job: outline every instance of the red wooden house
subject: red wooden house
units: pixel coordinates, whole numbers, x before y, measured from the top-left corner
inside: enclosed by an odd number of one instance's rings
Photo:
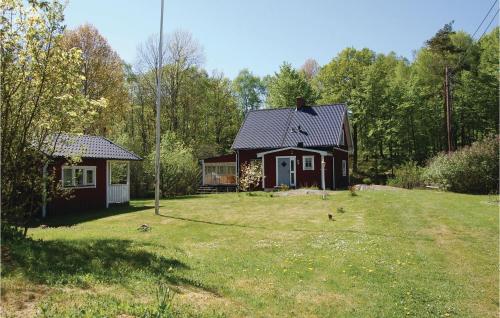
[[[319,106],[305,106],[303,100],[298,98],[296,107],[290,108],[255,110],[248,113],[232,145],[232,154],[202,160],[203,186],[236,186],[242,164],[255,160],[261,161],[263,172],[261,188],[270,189],[283,185],[295,188],[315,186],[322,189],[334,189],[347,187],[349,183],[349,154],[352,148],[352,142],[347,113],[347,107],[343,104],[339,104]]]
[[[78,210],[86,210],[100,208],[107,208],[110,204],[130,202],[130,161],[142,160],[140,157],[122,147],[103,137],[84,135],[80,136],[74,135],[59,134],[50,140],[50,150],[45,151],[52,159],[50,164],[44,168],[44,174],[53,173],[55,182],[59,183],[64,188],[70,190],[70,195],[64,198],[56,198],[42,207],[42,215],[62,213]],[[77,164],[70,165],[68,158],[82,158]]]

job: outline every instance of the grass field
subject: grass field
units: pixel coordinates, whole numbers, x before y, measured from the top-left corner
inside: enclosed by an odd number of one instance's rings
[[[61,219],[59,227],[37,228],[28,231],[34,242],[13,244],[2,268],[2,306],[6,316],[88,317],[145,316],[161,309],[157,297],[166,294],[157,291],[165,282],[174,292],[170,310],[181,316],[224,317],[474,317],[498,317],[499,259],[499,215],[497,203],[488,197],[419,190],[381,191],[362,191],[352,198],[347,191],[331,193],[325,201],[318,196],[272,197],[264,192],[251,196],[244,194],[226,194],[188,197],[161,201],[161,216],[154,216],[153,201],[133,201],[130,207],[120,207],[83,216]],[[150,231],[142,232],[136,229],[145,223],[152,227]],[[334,213],[334,221],[328,221],[328,213]]]

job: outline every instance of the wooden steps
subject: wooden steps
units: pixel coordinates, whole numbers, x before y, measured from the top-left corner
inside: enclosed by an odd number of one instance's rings
[[[225,192],[235,192],[236,190],[236,185],[202,185],[198,187],[197,194],[209,194]]]

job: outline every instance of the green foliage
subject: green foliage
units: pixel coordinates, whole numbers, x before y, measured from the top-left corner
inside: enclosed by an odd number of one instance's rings
[[[200,176],[200,171],[198,163],[193,154],[193,149],[183,143],[175,133],[171,132],[166,132],[162,137],[160,148],[160,190],[163,196],[168,196],[194,193],[198,184]],[[147,172],[154,177],[155,169],[155,150],[147,157]]]
[[[388,179],[387,184],[391,186],[404,188],[408,189],[412,189],[414,188],[423,186],[424,182],[423,181],[423,168],[418,166],[416,162],[410,161],[396,168],[394,174],[394,178]]]
[[[286,184],[281,184],[278,186],[278,190],[281,191],[287,191],[291,188]]]
[[[317,98],[316,93],[309,82],[308,82],[303,73],[296,70],[288,63],[284,62],[280,67],[279,72],[269,79],[267,84],[268,94],[266,101],[267,106],[272,108],[289,107],[294,107],[296,104],[296,98],[301,97],[305,99],[306,105],[310,105],[314,104]]]
[[[320,93],[319,104],[329,103],[346,102],[349,106],[353,140],[353,173],[357,173],[359,160],[362,176],[367,174],[375,180],[382,180],[395,167],[409,161],[415,161],[422,165],[429,158],[447,148],[446,134],[443,125],[444,120],[443,105],[443,83],[445,66],[451,71],[453,106],[452,121],[453,133],[452,138],[454,146],[461,147],[468,145],[491,133],[498,134],[499,75],[498,71],[499,49],[499,28],[496,28],[477,42],[464,32],[454,32],[451,23],[440,30],[416,54],[415,60],[411,63],[405,59],[394,54],[378,54],[368,49],[357,50],[353,48],[346,48],[321,69],[313,81],[315,89]]]
[[[261,80],[258,76],[253,75],[248,69],[242,69],[232,83],[234,91],[237,97],[239,106],[243,114],[245,114],[249,111],[259,109],[263,103],[264,96],[265,90],[264,86]]]
[[[499,151],[498,138],[490,136],[481,141],[473,143],[471,146],[467,146],[451,154],[442,153],[437,155],[431,159],[425,171],[424,177],[427,183],[437,186],[442,189],[458,192],[473,193],[498,193],[499,157]]]
[[[362,183],[368,185],[369,185],[373,184],[372,179],[368,177],[366,177],[362,179]]]
[[[241,174],[239,180],[239,186],[241,190],[246,191],[253,191],[257,187],[258,187],[262,178],[262,165],[260,161],[255,161],[257,160],[242,164],[241,169]]]
[[[61,132],[81,133],[94,119],[98,111],[107,105],[106,101],[100,97],[90,101],[82,93],[82,78],[80,73],[82,65],[82,55],[80,50],[74,48],[68,49],[62,44],[63,24],[63,5],[59,2],[9,0],[0,2],[1,21],[0,26],[0,70],[1,155],[2,176],[1,181],[1,201],[2,221],[25,227],[31,222],[43,201],[44,183],[53,180],[50,176],[44,177],[41,171],[43,166],[49,162],[48,155],[53,151],[54,136]],[[45,190],[48,200],[59,192],[54,186]]]

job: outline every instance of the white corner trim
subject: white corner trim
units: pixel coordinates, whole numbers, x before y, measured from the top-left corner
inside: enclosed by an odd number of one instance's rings
[[[261,157],[265,155],[277,152],[288,150],[296,150],[300,151],[317,153],[321,155],[328,156],[332,155],[332,154],[325,151],[313,149],[306,148],[290,147],[284,147],[286,148],[282,148],[270,150],[265,152],[257,153],[257,157]]]

